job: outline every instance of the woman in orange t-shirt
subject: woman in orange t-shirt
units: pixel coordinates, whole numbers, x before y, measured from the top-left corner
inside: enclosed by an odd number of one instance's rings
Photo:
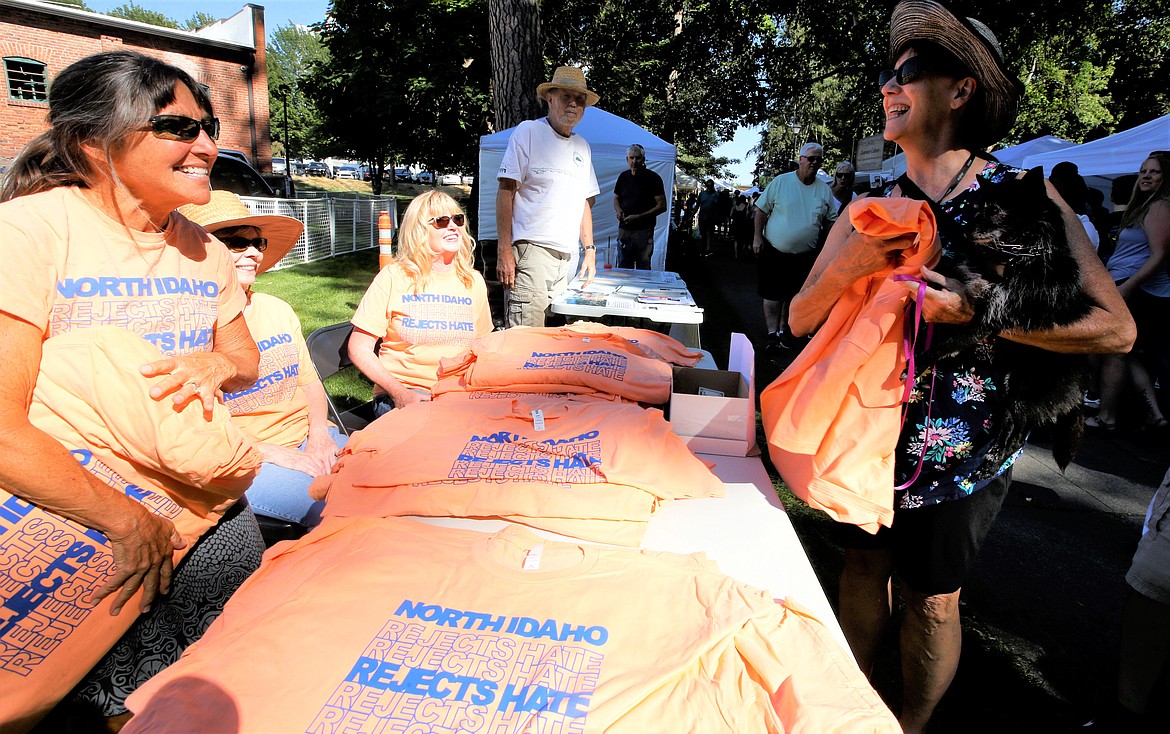
[[[415,198],[405,212],[400,230],[396,259],[380,271],[364,295],[353,318],[354,329],[348,347],[350,359],[375,385],[375,411],[378,416],[393,408],[428,399],[436,381],[439,359],[461,354],[476,337],[493,331],[484,278],[473,269],[473,241],[466,229],[464,213],[452,197],[435,189]],[[376,340],[383,340],[375,355]]]
[[[149,397],[174,403],[176,411],[197,400],[210,418],[219,390],[239,389],[257,381],[258,352],[241,315],[244,300],[225,250],[208,246],[206,234],[174,211],[181,204],[208,202],[219,125],[206,90],[180,69],[139,53],[118,50],[81,59],[58,73],[49,92],[49,129],[31,141],[14,162],[0,194],[0,349],[7,363],[0,373],[0,486],[21,500],[75,522],[108,541],[115,569],[92,601],[113,595],[111,614],[118,614],[140,589],[141,618],[79,687],[77,697],[108,717],[125,716],[124,697],[155,670],[171,661],[210,624],[230,594],[258,565],[263,546],[253,513],[239,501],[193,547],[179,567],[172,567],[172,553],[187,546],[172,522],[151,512],[128,491],[121,491],[81,466],[65,445],[29,421],[31,401],[42,365],[42,343],[56,335],[79,334],[92,327],[118,327],[152,342],[165,358],[129,369],[153,380]],[[48,597],[54,589],[43,588],[35,602]]]

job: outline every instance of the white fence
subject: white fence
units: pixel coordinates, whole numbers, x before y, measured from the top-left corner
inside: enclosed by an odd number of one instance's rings
[[[277,214],[296,218],[304,224],[305,229],[296,245],[273,269],[277,269],[377,247],[379,234],[378,227],[379,212],[389,212],[395,231],[398,226],[397,200],[393,197],[369,198],[330,196],[321,198],[276,199],[272,198],[240,197],[254,214]]]

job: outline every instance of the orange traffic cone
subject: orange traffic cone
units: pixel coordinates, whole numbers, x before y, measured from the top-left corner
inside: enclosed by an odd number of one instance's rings
[[[393,226],[392,221],[387,211],[381,211],[378,222],[379,238],[379,271],[393,261]]]

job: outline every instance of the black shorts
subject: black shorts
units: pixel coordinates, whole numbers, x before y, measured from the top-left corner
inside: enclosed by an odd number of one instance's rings
[[[983,542],[1007,495],[1011,473],[1011,468],[968,497],[909,510],[896,510],[892,526],[880,528],[875,536],[855,526],[839,523],[835,527],[836,540],[842,547],[863,550],[889,549],[892,553],[896,571],[904,583],[912,590],[925,595],[950,594],[960,589],[974,563]]]
[[[765,240],[761,246],[758,261],[758,295],[765,300],[774,301],[788,301],[800,291],[812,268],[817,256],[817,251],[793,254],[779,252]]]

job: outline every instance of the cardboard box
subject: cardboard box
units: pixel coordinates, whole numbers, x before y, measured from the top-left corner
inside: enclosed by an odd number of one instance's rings
[[[673,384],[667,415],[674,430],[694,452],[743,457],[757,453],[754,371],[754,349],[744,334],[733,333],[731,343],[727,371],[682,367],[673,367]],[[723,397],[700,393],[702,389],[723,392]]]

